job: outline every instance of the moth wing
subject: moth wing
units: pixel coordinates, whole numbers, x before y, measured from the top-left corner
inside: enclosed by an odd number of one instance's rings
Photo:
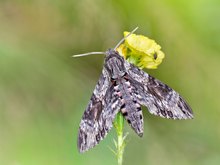
[[[80,124],[78,136],[78,148],[80,152],[84,152],[88,150],[98,144],[107,134],[112,127],[112,123],[116,115],[119,111],[121,106],[119,101],[114,94],[114,87],[110,80],[110,76],[109,78],[108,73],[104,68],[102,73],[93,93],[89,103],[84,113],[81,121]]]
[[[193,118],[193,113],[190,107],[182,97],[175,91],[171,88],[165,84],[149,75],[142,70],[131,64],[126,61],[125,64],[126,69],[129,77],[130,77],[132,83],[133,89],[134,94],[140,104],[146,106],[151,114],[153,114],[164,118],[179,119],[189,119]]]

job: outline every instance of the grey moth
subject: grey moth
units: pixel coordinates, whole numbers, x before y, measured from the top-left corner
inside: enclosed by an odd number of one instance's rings
[[[81,120],[78,135],[78,148],[80,152],[84,152],[95,146],[103,139],[104,139],[112,127],[114,119],[118,113],[122,113],[127,122],[140,137],[143,136],[143,116],[141,106],[146,106],[150,113],[164,118],[173,119],[193,119],[193,113],[190,107],[182,97],[178,93],[168,86],[127,61],[116,51],[117,46],[126,38],[124,38],[116,47],[115,49],[110,49],[105,52],[94,52],[78,55],[75,56],[80,56],[92,54],[105,54],[105,58],[102,73],[95,88],[90,100]]]

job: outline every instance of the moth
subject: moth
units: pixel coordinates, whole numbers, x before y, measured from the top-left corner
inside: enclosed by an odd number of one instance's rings
[[[125,39],[127,37],[137,29],[135,29],[130,34],[120,41],[114,49],[110,49],[105,52],[94,52],[78,55],[75,56],[82,56],[92,54],[98,54],[105,53],[105,58],[102,73],[100,77],[86,109],[81,120],[78,135],[78,148],[81,153],[86,151],[98,144],[103,139],[104,139],[112,127],[114,119],[117,113],[122,113],[127,122],[141,138],[143,135],[143,116],[141,106],[146,106],[150,113],[164,118],[173,119],[193,119],[193,113],[190,107],[182,97],[178,93],[168,86],[127,61],[115,50]]]

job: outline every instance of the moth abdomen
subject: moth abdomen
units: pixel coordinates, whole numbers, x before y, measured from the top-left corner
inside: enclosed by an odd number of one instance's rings
[[[135,102],[133,99],[126,99],[125,98],[124,103],[121,108],[121,112],[123,116],[124,116],[128,123],[140,137],[143,133],[143,117],[140,105],[136,103]]]

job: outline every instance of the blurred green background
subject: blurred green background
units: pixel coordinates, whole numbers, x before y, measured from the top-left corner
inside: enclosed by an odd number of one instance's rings
[[[179,92],[190,103],[195,115],[195,119],[186,121],[174,121],[160,118],[149,114],[146,108],[143,109],[145,129],[144,137],[140,138],[126,125],[126,129],[129,133],[129,140],[124,157],[124,164],[129,165],[156,165],[160,164],[167,165],[220,165],[220,103],[219,99],[220,85],[219,73],[220,69],[220,0],[196,0],[192,1],[180,0],[138,0],[134,1],[124,0],[112,0],[108,1],[96,0],[67,0],[63,1],[55,0],[0,0],[0,165],[84,165],[89,164],[111,165],[116,164],[116,159],[107,146],[114,147],[112,140],[115,136],[115,130],[111,131],[105,140],[96,147],[84,154],[79,154],[76,146],[79,122],[101,72],[104,56],[91,56],[80,58],[71,58],[71,55],[92,51],[104,51],[108,48],[113,47],[123,36],[123,30],[130,30],[139,25],[138,33],[146,35],[159,43],[167,56],[158,69],[147,71]]]

